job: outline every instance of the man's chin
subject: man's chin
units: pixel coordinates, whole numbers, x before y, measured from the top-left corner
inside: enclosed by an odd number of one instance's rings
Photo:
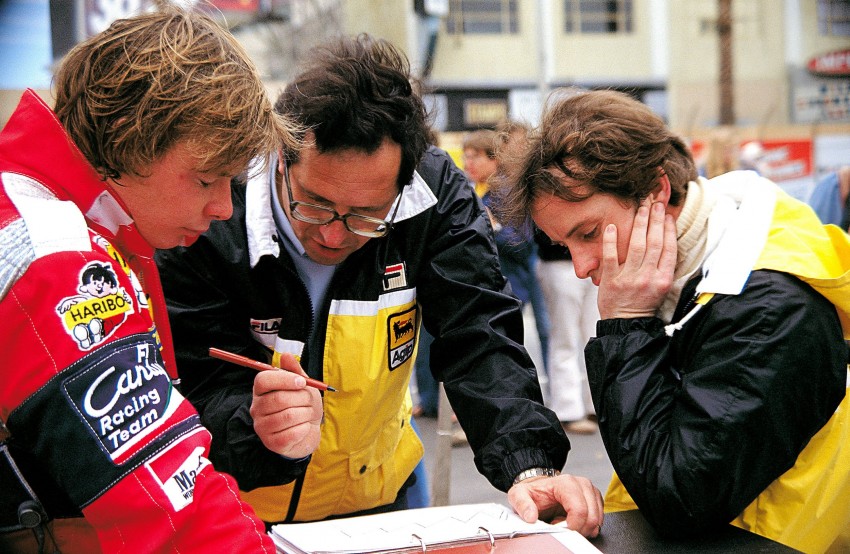
[[[314,262],[321,265],[330,266],[334,266],[338,265],[344,261],[348,256],[342,256],[330,258],[328,257],[313,257],[308,254],[308,257]]]
[[[351,252],[331,250],[326,248],[312,248],[308,250],[306,248],[305,251],[310,260],[320,265],[333,266],[340,264],[349,256]]]
[[[192,236],[190,237],[184,237],[181,241],[180,246],[187,247],[191,246],[192,245],[198,240],[198,236]]]

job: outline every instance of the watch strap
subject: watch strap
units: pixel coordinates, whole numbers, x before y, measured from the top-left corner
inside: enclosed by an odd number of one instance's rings
[[[552,468],[534,467],[525,470],[518,474],[512,483],[515,485],[529,478],[541,476],[551,477],[560,475],[560,471]]]

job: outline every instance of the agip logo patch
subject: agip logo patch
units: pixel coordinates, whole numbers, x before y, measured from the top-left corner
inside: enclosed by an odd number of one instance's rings
[[[61,318],[67,333],[77,341],[78,347],[82,350],[89,350],[106,340],[134,311],[133,304],[130,295],[120,286],[115,272],[109,263],[93,262],[86,265],[79,274],[78,294],[63,298],[55,309]]]
[[[415,306],[407,311],[391,315],[388,321],[388,343],[389,347],[388,358],[390,371],[395,369],[407,361],[412,357],[414,350],[416,333],[417,309]]]

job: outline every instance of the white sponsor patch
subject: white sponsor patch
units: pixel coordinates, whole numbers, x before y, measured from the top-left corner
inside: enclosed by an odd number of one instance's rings
[[[281,325],[282,318],[274,318],[261,320],[252,318],[250,321],[250,327],[253,338],[261,344],[269,348],[273,348]]]
[[[407,287],[406,272],[405,263],[399,263],[394,265],[386,266],[383,278],[383,290],[388,291]]]
[[[193,502],[195,483],[197,476],[210,462],[204,455],[204,448],[200,446],[196,447],[184,461],[175,467],[175,461],[164,456],[176,447],[180,447],[180,443],[177,444],[166,450],[145,464],[146,467],[160,486],[176,511],[181,510]]]

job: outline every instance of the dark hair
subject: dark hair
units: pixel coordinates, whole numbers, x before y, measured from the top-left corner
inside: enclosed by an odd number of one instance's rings
[[[412,77],[406,57],[387,41],[362,34],[355,37],[340,37],[330,43],[314,48],[303,65],[303,69],[286,87],[277,99],[275,109],[315,135],[315,149],[322,153],[351,149],[372,153],[388,138],[401,146],[401,160],[397,182],[400,188],[409,182],[432,136],[428,125],[426,107],[413,85],[418,85]],[[298,161],[298,150],[290,148],[283,152],[288,161]]]
[[[94,280],[102,280],[114,287],[118,285],[117,278],[113,271],[106,264],[94,263],[85,269],[81,277],[81,284],[87,284]]]
[[[573,93],[558,91],[544,112],[540,127],[531,134],[528,146],[520,157],[505,168],[508,174],[507,185],[502,189],[499,207],[501,219],[519,226],[529,221],[531,203],[539,196],[550,194],[571,202],[576,202],[600,192],[610,194],[628,203],[636,204],[648,196],[657,185],[661,175],[667,174],[671,185],[671,205],[679,205],[684,199],[688,182],[697,179],[696,165],[684,141],[669,130],[663,120],[647,106],[625,94],[613,91],[597,91]]]

